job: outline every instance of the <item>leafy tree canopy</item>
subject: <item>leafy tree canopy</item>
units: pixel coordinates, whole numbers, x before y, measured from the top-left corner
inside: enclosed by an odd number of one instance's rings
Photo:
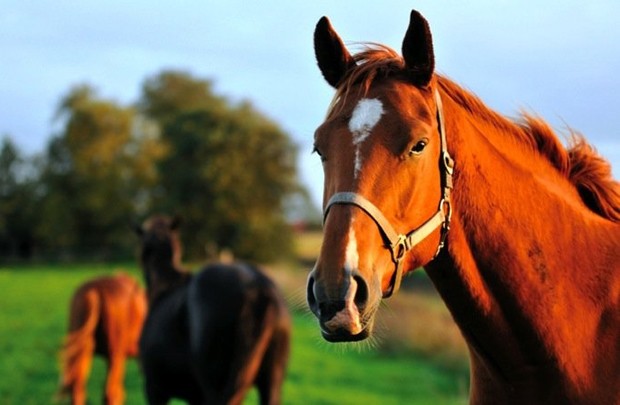
[[[0,254],[15,255],[17,251],[25,251],[24,255],[50,253],[86,259],[126,257],[134,251],[136,242],[128,227],[131,222],[155,213],[179,214],[183,219],[186,251],[195,259],[203,259],[206,251],[230,250],[236,257],[259,261],[271,260],[287,255],[291,249],[291,230],[285,213],[292,201],[307,200],[307,193],[299,183],[296,171],[297,148],[288,135],[274,122],[262,114],[249,102],[234,103],[214,93],[212,82],[178,71],[165,71],[144,80],[140,99],[133,105],[123,105],[100,96],[91,85],[82,85],[71,88],[60,100],[55,115],[59,129],[51,138],[44,153],[28,162],[7,138],[0,147]]]
[[[194,254],[209,244],[219,250],[230,249],[237,255],[253,259],[271,259],[291,251],[289,231],[284,214],[285,200],[301,190],[296,173],[296,147],[287,135],[273,122],[260,113],[248,102],[233,105],[212,93],[210,83],[179,72],[166,72],[146,81],[140,105],[145,113],[160,124],[162,138],[170,152],[158,165],[162,174],[157,209],[167,212],[176,212],[184,218],[187,231],[186,245]]]

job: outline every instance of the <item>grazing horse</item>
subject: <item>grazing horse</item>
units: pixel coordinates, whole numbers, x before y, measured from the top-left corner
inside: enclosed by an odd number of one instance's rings
[[[125,401],[123,384],[126,357],[136,357],[138,353],[138,343],[147,308],[146,296],[144,290],[134,278],[124,274],[100,277],[89,281],[80,286],[73,295],[70,307],[68,334],[65,339],[61,355],[62,366],[61,385],[59,392],[60,396],[70,395],[73,404],[86,404],[86,385],[94,354],[105,357],[108,365],[104,399],[105,404],[121,404]]]
[[[290,319],[286,305],[273,282],[254,267],[246,264],[213,264],[192,275],[180,267],[181,249],[178,233],[178,220],[162,216],[153,216],[137,231],[141,237],[141,263],[146,281],[149,300],[149,312],[140,341],[140,356],[145,379],[146,396],[150,404],[165,404],[172,398],[184,399],[191,404],[241,404],[248,390],[254,385],[258,388],[261,404],[279,405],[289,350]]]
[[[571,148],[565,148],[545,121],[528,115],[516,122],[492,111],[474,95],[434,71],[433,46],[428,22],[414,10],[402,46],[402,57],[386,46],[372,45],[352,56],[325,16],[318,22],[314,36],[316,57],[323,76],[337,90],[325,120],[315,133],[315,151],[321,156],[324,172],[324,239],[316,265],[308,277],[307,297],[310,309],[317,316],[323,337],[332,342],[362,340],[371,334],[378,302],[396,292],[403,274],[423,266],[445,302],[469,346],[471,374],[470,401],[475,404],[536,404],[543,403],[620,404],[620,185],[612,179],[610,166],[581,137],[574,135]]]

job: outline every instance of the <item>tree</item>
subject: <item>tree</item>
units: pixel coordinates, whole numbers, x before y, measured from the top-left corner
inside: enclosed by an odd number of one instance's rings
[[[142,88],[142,96],[137,106],[144,115],[155,120],[162,129],[178,118],[180,114],[195,111],[209,111],[215,115],[225,114],[228,109],[228,105],[225,99],[214,94],[212,81],[195,78],[188,73],[177,71],[165,71],[146,79]]]
[[[47,151],[45,167],[42,178],[45,189],[45,196],[42,208],[46,220],[39,225],[39,232],[51,247],[70,251],[77,247],[84,253],[103,253],[107,255],[126,250],[131,244],[127,230],[127,225],[141,205],[143,206],[144,192],[156,182],[155,160],[166,152],[156,136],[151,136],[143,126],[136,126],[134,108],[120,106],[112,101],[100,99],[91,86],[80,86],[71,90],[61,101],[57,115],[63,122],[63,130],[50,141]]]
[[[214,244],[217,250],[230,249],[239,257],[256,260],[269,260],[289,253],[291,249],[291,232],[284,215],[284,204],[287,198],[301,190],[296,173],[296,147],[288,136],[274,123],[255,110],[248,102],[235,106],[212,93],[210,82],[194,78],[187,74],[176,72],[165,72],[146,81],[140,105],[143,112],[160,125],[162,139],[168,147],[169,154],[159,163],[160,190],[155,209],[180,214],[184,219],[187,251],[195,256],[203,252],[206,244]]]
[[[235,104],[214,93],[212,83],[181,72],[168,71],[147,79],[144,84],[142,96],[136,106],[124,106],[99,96],[92,86],[85,85],[74,87],[60,100],[56,114],[60,129],[50,140],[45,151],[39,159],[26,160],[8,139],[0,147],[0,254],[30,254],[35,246],[43,253],[51,252],[56,257],[105,258],[127,256],[136,244],[127,226],[135,219],[155,212],[178,213],[184,218],[186,250],[195,258],[204,258],[205,246],[213,246],[216,251],[230,248],[237,257],[264,262],[288,254],[291,250],[291,231],[286,214],[295,198],[307,198],[307,193],[299,184],[296,172],[296,147],[287,134],[247,102]]]
[[[4,136],[0,149],[0,257],[13,257],[28,258],[32,255],[35,243],[35,238],[33,230],[37,219],[37,210],[36,180],[33,170],[33,163],[27,160],[8,136]]]

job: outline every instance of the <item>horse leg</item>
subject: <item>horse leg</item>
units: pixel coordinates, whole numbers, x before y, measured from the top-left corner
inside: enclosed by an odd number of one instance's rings
[[[204,328],[199,332],[195,330],[191,353],[192,363],[202,394],[204,404],[215,404],[238,405],[242,404],[246,394],[253,384],[260,364],[254,359],[261,359],[267,344],[257,346],[260,352],[256,357],[257,344],[254,337],[245,335],[246,330],[238,331],[239,335],[229,334],[226,339],[233,347],[223,347],[216,335],[218,332],[216,328]],[[253,341],[244,341],[248,339]]]
[[[144,379],[145,395],[147,399],[147,403],[150,405],[166,405],[170,401],[171,397],[165,392],[163,390],[165,383],[157,380],[151,376],[145,374]],[[192,405],[194,403],[188,402]]]
[[[86,404],[86,387],[92,363],[93,355],[93,351],[86,351],[74,362],[73,379],[71,390],[72,398],[72,405],[82,405]]]
[[[248,390],[255,384],[258,388],[261,405],[279,405],[281,401],[281,387],[284,380],[289,350],[289,341],[288,324],[278,316],[278,308],[268,307],[260,324],[260,332],[256,337],[248,357],[244,362],[245,366],[241,371],[237,380],[237,389],[229,404],[241,404]]]
[[[238,385],[236,389],[231,397],[230,397],[226,403],[228,405],[239,405],[243,404],[245,397],[252,386],[252,383],[244,383],[246,384]]]
[[[261,405],[279,405],[281,402],[282,383],[284,382],[289,351],[289,334],[287,329],[282,329],[274,332],[273,338],[271,340],[269,347],[262,360],[261,367],[257,375],[256,384],[259,394]]]
[[[125,397],[124,384],[125,367],[126,359],[124,353],[111,353],[111,354],[108,364],[108,370],[106,380],[105,394],[104,403],[108,405],[123,405]]]

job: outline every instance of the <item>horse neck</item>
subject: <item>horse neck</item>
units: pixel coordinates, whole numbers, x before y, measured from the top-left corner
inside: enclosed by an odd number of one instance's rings
[[[143,260],[143,269],[146,281],[149,303],[153,303],[157,298],[167,291],[185,283],[190,274],[174,261],[167,258],[158,257],[157,255],[151,255]]]
[[[456,161],[453,197],[453,225],[448,235],[448,253],[441,256],[426,269],[460,327],[473,353],[472,357],[480,359],[486,369],[505,379],[511,379],[535,365],[575,384],[587,385],[591,382],[584,373],[598,361],[595,352],[600,315],[620,304],[620,286],[614,274],[618,272],[618,253],[620,249],[620,227],[586,210],[572,185],[539,156],[512,136],[491,123],[477,119],[467,110],[446,96],[444,102],[449,148]],[[620,337],[617,329],[611,336]]]

